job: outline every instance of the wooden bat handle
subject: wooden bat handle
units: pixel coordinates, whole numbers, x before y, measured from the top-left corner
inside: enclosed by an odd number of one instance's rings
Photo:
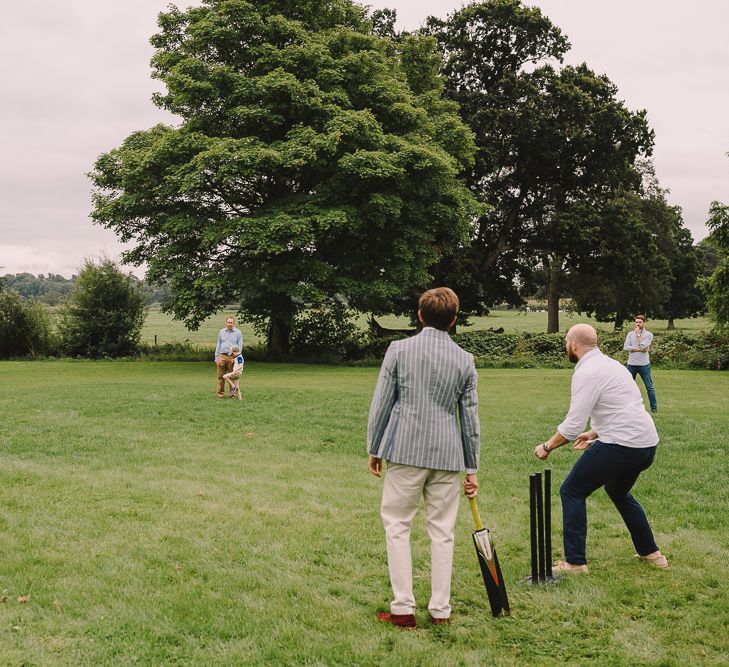
[[[476,531],[484,530],[484,525],[483,525],[475,498],[470,498],[469,501],[471,512],[473,517],[474,527]]]

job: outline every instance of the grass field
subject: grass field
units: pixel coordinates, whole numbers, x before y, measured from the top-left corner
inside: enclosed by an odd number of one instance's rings
[[[659,545],[672,562],[669,571],[659,571],[635,561],[628,535],[603,491],[588,500],[590,575],[539,590],[518,583],[529,571],[527,474],[541,467],[530,451],[560,422],[568,400],[570,372],[555,370],[487,370],[479,372],[483,442],[480,504],[488,525],[494,530],[513,608],[511,618],[491,619],[471,541],[466,500],[459,516],[453,584],[453,625],[428,628],[429,554],[422,518],[416,521],[413,546],[418,619],[423,628],[407,633],[374,622],[375,610],[388,608],[389,591],[383,535],[378,512],[382,483],[365,472],[365,420],[377,369],[251,363],[244,377],[244,402],[215,399],[213,363],[1,362],[0,368],[0,665],[579,665],[729,665],[727,574],[729,513],[727,448],[729,375],[709,372],[655,371],[660,408],[656,424],[663,439],[655,465],[640,478],[636,492],[650,515]],[[557,487],[578,454],[564,447],[550,461]],[[560,510],[555,491],[555,556],[560,555]]]
[[[225,319],[230,315],[235,315],[235,308],[220,313],[205,320],[197,331],[188,331],[182,322],[172,320],[171,316],[163,313],[156,307],[149,311],[143,328],[141,337],[143,342],[154,343],[156,338],[158,344],[184,341],[204,347],[215,347],[218,332],[225,324]],[[504,328],[507,333],[526,332],[545,332],[547,324],[547,314],[543,312],[523,312],[515,310],[493,311],[488,316],[472,318],[472,327],[462,328],[458,331]],[[612,324],[600,323],[590,318],[567,313],[560,313],[560,328],[564,331],[577,322],[589,322],[600,330],[608,332],[613,330]],[[677,329],[687,332],[708,331],[712,325],[706,317],[675,321]],[[376,318],[380,324],[387,328],[407,328],[411,325],[407,317],[385,316]],[[238,325],[244,335],[244,346],[259,344],[262,340],[246,322]],[[666,320],[654,320],[648,324],[649,330],[656,332],[666,331]],[[360,319],[360,325],[363,329],[367,327],[366,319],[363,315]]]

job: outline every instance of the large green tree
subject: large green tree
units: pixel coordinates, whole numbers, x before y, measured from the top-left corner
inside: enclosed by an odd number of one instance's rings
[[[639,186],[640,178],[634,164],[639,157],[650,153],[653,137],[643,112],[630,112],[617,98],[617,90],[607,77],[594,74],[586,65],[554,69],[569,47],[566,37],[537,9],[523,6],[518,0],[488,0],[465,7],[444,21],[430,18],[426,30],[437,37],[445,56],[448,94],[460,104],[462,116],[476,134],[477,161],[468,175],[468,184],[478,199],[491,207],[479,220],[467,260],[479,269],[480,280],[493,284],[495,276],[529,281],[532,269],[539,268],[544,279],[548,301],[548,332],[559,330],[559,303],[565,274],[593,252],[597,236],[583,218],[586,211],[609,201],[618,192]],[[511,270],[499,270],[499,263],[505,263]],[[501,289],[509,294],[506,280]]]
[[[652,134],[647,125],[644,112],[632,113],[617,99],[617,88],[604,76],[597,76],[584,65],[577,67],[566,67],[554,75],[546,71],[542,109],[535,121],[535,137],[530,158],[542,166],[538,189],[541,206],[525,236],[525,247],[540,258],[546,280],[546,291],[548,306],[548,332],[559,331],[559,302],[564,292],[563,280],[566,273],[579,266],[583,258],[593,256],[598,245],[611,231],[594,228],[594,223],[601,221],[591,213],[613,198],[616,193],[639,189],[640,175],[636,165],[638,158],[649,153],[652,146]]]
[[[699,241],[696,247],[701,258],[701,277],[710,277],[722,261],[722,256],[721,252],[716,246],[710,235]]]
[[[537,8],[527,7],[515,0],[493,0],[468,5],[444,19],[429,17],[422,31],[436,38],[444,60],[443,68],[448,96],[459,104],[462,118],[474,132],[477,148],[474,166],[465,173],[466,183],[479,201],[488,205],[478,219],[469,245],[444,259],[441,268],[443,281],[456,286],[465,308],[478,313],[485,306],[504,301],[515,304],[521,301],[518,287],[532,280],[534,261],[522,251],[525,229],[538,214],[540,206],[528,147],[534,135],[534,104],[539,95],[539,73],[546,64],[560,62],[570,46],[563,34]]]
[[[671,267],[668,259],[661,249],[658,238],[665,232],[655,226],[656,220],[652,218],[644,199],[637,192],[627,191],[616,196],[597,210],[587,205],[583,219],[593,221],[583,228],[582,238],[590,249],[590,254],[582,254],[579,264],[571,271],[566,285],[578,311],[594,316],[598,321],[613,322],[616,330],[622,328],[624,321],[639,312],[654,316],[670,296]]]
[[[704,313],[706,309],[705,297],[702,293],[699,283],[703,268],[703,257],[698,247],[694,244],[691,232],[684,226],[680,207],[668,205],[662,193],[645,198],[644,205],[647,219],[654,221],[652,232],[656,237],[660,252],[666,257],[670,270],[667,295],[655,312],[657,316],[667,320],[667,328],[671,330],[675,329],[675,320],[679,319],[695,317]]]
[[[711,205],[707,225],[711,231],[710,235],[711,243],[720,252],[721,260],[710,276],[702,281],[702,285],[709,309],[718,327],[723,328],[729,326],[729,207],[715,200]]]
[[[160,14],[153,69],[166,88],[154,101],[182,119],[178,127],[160,126],[130,135],[121,146],[98,158],[92,177],[96,189],[94,219],[134,245],[125,260],[148,265],[149,280],[169,286],[174,295],[167,308],[192,327],[226,303],[239,302],[242,314],[267,328],[270,351],[277,356],[286,354],[296,313],[342,294],[351,306],[378,313],[404,307],[403,297],[429,285],[441,254],[467,240],[476,203],[456,176],[471,163],[474,147],[471,133],[460,120],[454,104],[443,99],[438,78],[418,77],[403,62],[426,62],[435,48],[422,39],[399,44],[374,32],[388,32],[386,22],[369,20],[364,9],[348,0],[333,0],[327,3],[274,0],[205,0],[202,6]]]
[[[697,316],[705,310],[704,299],[696,282],[701,274],[703,262],[700,252],[693,244],[691,233],[684,225],[680,207],[670,205],[667,200],[667,191],[660,187],[652,163],[642,160],[637,166],[643,178],[639,192],[627,191],[619,194],[602,207],[589,206],[583,216],[584,238],[593,251],[572,268],[568,282],[570,293],[579,311],[594,314],[599,321],[612,321],[617,329],[637,312],[668,320],[668,329],[675,328],[674,319]]]
[[[668,257],[671,269],[670,295],[661,308],[661,314],[668,322],[667,329],[675,329],[674,319],[694,317],[704,314],[706,310],[706,300],[701,290],[699,281],[702,275],[703,263],[703,258],[698,246],[694,244],[692,236],[688,229],[682,227],[676,231],[674,251]]]

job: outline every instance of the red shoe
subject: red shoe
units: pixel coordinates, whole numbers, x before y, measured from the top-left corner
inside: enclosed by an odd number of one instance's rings
[[[377,620],[381,622],[389,623],[403,629],[416,629],[416,620],[414,614],[393,614],[389,612],[381,612],[376,613]]]

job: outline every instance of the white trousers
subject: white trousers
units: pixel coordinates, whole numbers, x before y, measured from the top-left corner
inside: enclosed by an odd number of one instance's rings
[[[386,536],[389,572],[393,594],[391,614],[413,614],[416,607],[413,591],[410,540],[412,523],[417,511],[419,500],[423,496],[427,528],[431,543],[431,596],[428,608],[433,618],[449,618],[451,613],[450,598],[451,578],[454,547],[454,530],[459,505],[460,473],[429,469],[391,463],[387,463],[381,508],[381,515]]]

